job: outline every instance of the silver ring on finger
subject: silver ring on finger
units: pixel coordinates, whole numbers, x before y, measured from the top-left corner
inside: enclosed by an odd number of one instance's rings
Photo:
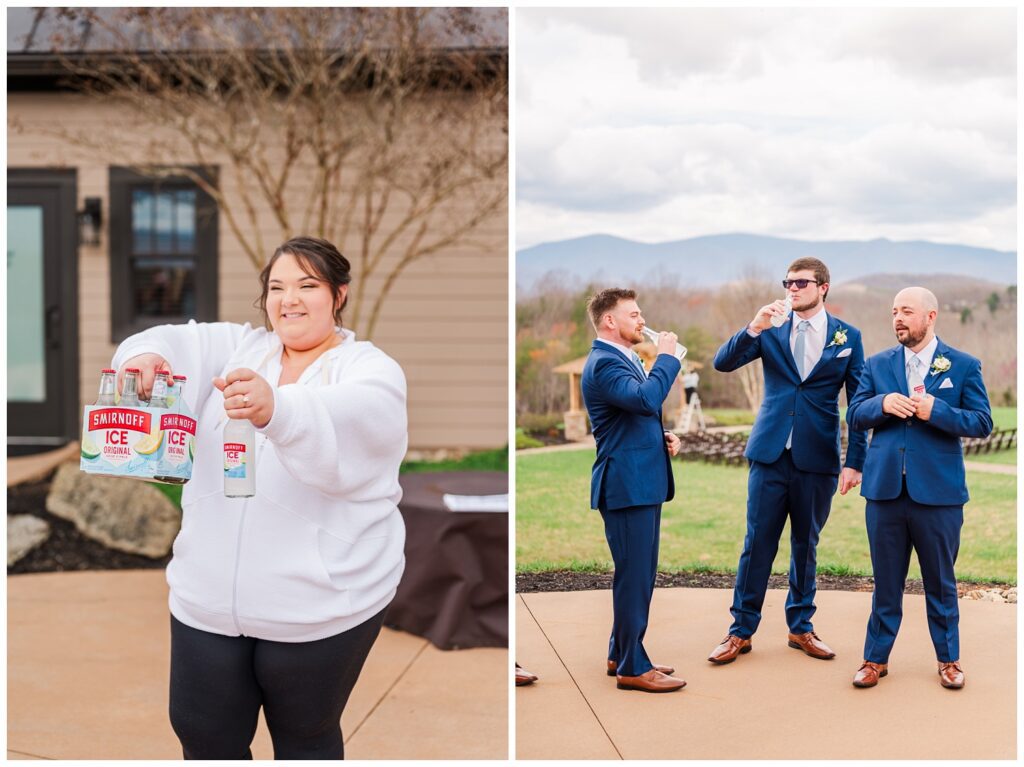
[[[244,394],[242,398],[243,404],[247,406],[248,406],[250,401],[249,398],[248,394]]]

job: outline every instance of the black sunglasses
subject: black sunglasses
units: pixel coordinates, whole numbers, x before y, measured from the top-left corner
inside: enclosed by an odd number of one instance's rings
[[[805,289],[810,283],[819,284],[817,280],[803,279],[793,279],[795,280],[784,279],[782,282],[783,287],[788,290],[791,286],[795,286],[799,289]]]

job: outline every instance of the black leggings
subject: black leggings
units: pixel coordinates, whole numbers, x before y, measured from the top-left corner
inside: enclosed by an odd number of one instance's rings
[[[342,712],[383,622],[384,611],[348,631],[316,641],[294,643],[225,636],[192,628],[171,617],[170,721],[182,744],[184,759],[252,759],[250,746],[257,727],[259,708],[263,707],[276,759],[343,759],[344,749],[340,723]]]

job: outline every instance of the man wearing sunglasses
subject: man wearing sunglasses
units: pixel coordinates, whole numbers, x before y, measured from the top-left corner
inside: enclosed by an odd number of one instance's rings
[[[839,393],[845,386],[848,402],[853,398],[865,359],[859,330],[825,312],[830,277],[826,265],[816,258],[799,258],[790,265],[784,285],[792,302],[792,316],[775,328],[771,318],[786,316],[782,299],[760,307],[753,320],[720,348],[713,362],[717,371],[730,372],[759,359],[763,362],[764,397],[744,453],[749,462],[746,538],[739,561],[731,611],[734,619],[724,640],[713,650],[708,660],[716,665],[729,663],[752,649],[751,638],[758,627],[772,565],[787,518],[791,527],[791,557],[788,595],[785,610],[789,630],[788,645],[818,659],[829,660],[836,654],[815,634],[812,623],[816,585],[816,543],[830,512],[831,500],[838,485],[841,495],[859,484],[866,451],[866,433],[852,430],[844,467],[841,463]]]

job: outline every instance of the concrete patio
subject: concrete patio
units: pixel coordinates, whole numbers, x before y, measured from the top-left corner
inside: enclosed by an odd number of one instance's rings
[[[926,623],[924,596],[905,596],[903,625],[890,661],[890,672],[875,689],[855,689],[850,682],[860,663],[871,596],[868,592],[818,591],[815,628],[837,653],[835,660],[817,661],[787,646],[783,590],[770,590],[752,652],[725,666],[713,666],[705,658],[727,632],[731,592],[725,589],[657,589],[645,644],[653,662],[672,665],[688,684],[682,691],[658,695],[618,690],[604,668],[611,615],[610,591],[517,594],[517,660],[541,678],[536,684],[516,689],[516,746],[518,759],[912,759],[1011,760],[1017,758],[1017,606],[961,599],[961,652],[967,683],[962,691],[941,688]]]
[[[16,575],[7,578],[7,759],[181,759],[180,747],[168,721],[169,622],[163,570]],[[508,752],[508,651],[503,649],[478,649],[444,652],[414,635],[384,629],[372,651],[342,719],[347,759],[506,759]],[[252,748],[254,759],[272,759],[271,741],[262,718]]]

